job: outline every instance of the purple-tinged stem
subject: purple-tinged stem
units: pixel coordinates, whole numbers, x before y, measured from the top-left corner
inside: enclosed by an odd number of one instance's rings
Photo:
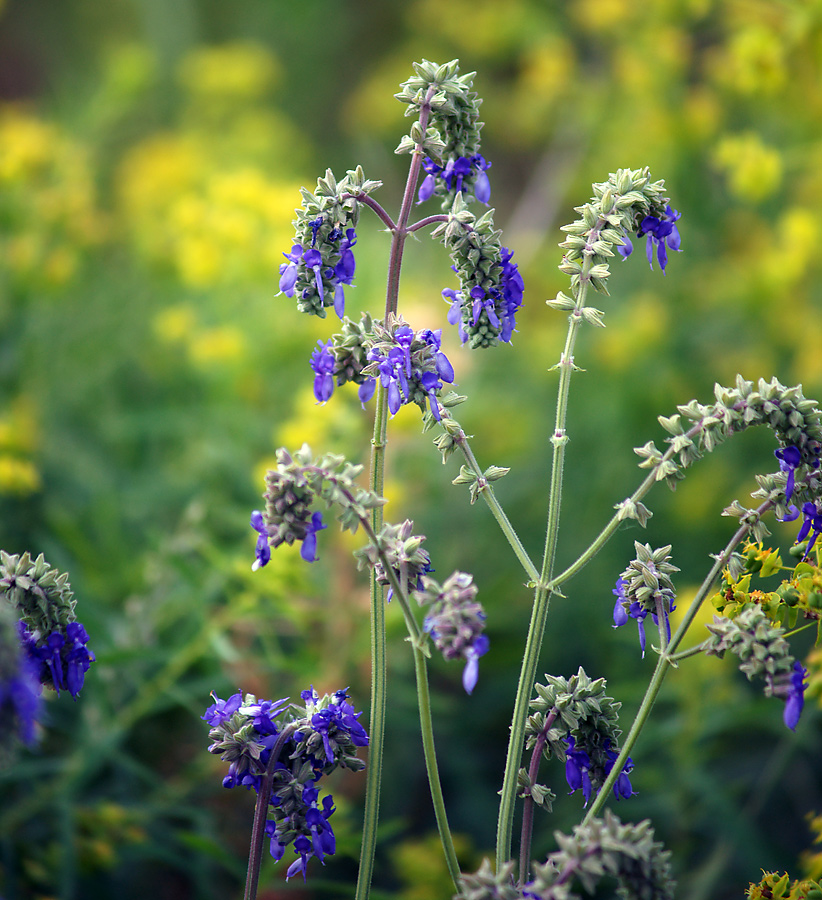
[[[525,880],[530,868],[531,845],[532,841],[535,802],[530,794],[524,800],[520,849],[519,877],[521,886]],[[531,785],[536,783],[542,752],[546,742],[548,730],[552,727],[557,715],[557,709],[552,709],[546,719],[545,725],[538,735],[531,758],[528,773],[529,781]]]

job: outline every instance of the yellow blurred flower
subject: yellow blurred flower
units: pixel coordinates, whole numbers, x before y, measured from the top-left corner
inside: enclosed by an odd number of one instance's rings
[[[98,207],[87,149],[53,123],[47,122],[19,106],[0,106],[0,251],[6,260],[10,271],[18,282],[45,288],[59,286],[70,281],[76,270],[83,250],[101,241],[105,235],[105,220]]]
[[[578,0],[569,7],[578,25],[592,32],[607,33],[618,26],[634,20],[646,14],[647,8],[641,7],[631,0]]]
[[[41,480],[39,472],[31,461],[0,452],[0,493],[19,495],[23,496],[37,491],[41,486]]]
[[[714,151],[713,158],[715,165],[726,172],[730,190],[741,199],[755,202],[764,199],[775,191],[781,183],[783,166],[780,151],[765,145],[760,136],[754,132],[750,131],[742,134],[727,136],[721,140]]]
[[[280,77],[280,65],[269,50],[259,44],[250,41],[229,43],[225,45],[199,48],[186,56],[180,65],[178,75],[181,84],[191,93],[203,98],[217,98],[230,100],[256,98],[268,91]]]
[[[194,333],[191,337],[188,349],[190,359],[197,367],[208,368],[215,364],[230,363],[244,358],[247,350],[246,340],[243,335],[235,326],[219,326]]]
[[[787,48],[785,40],[777,23],[752,22],[731,35],[727,43],[709,60],[709,70],[717,82],[738,93],[749,95],[774,95],[785,86],[787,79],[787,69],[785,55]]]
[[[165,342],[180,342],[185,340],[194,330],[196,323],[196,316],[193,308],[188,305],[179,305],[164,309],[155,316],[153,324],[155,333]]]

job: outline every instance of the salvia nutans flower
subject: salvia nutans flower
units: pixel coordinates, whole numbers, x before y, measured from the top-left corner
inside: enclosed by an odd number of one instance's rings
[[[361,374],[370,377],[375,388],[377,378],[387,391],[388,409],[394,416],[404,404],[416,403],[424,413],[427,407],[437,421],[441,416],[438,398],[444,383],[454,383],[454,369],[441,347],[441,330],[424,329],[416,333],[400,316],[390,315],[385,324],[379,321],[373,322],[373,336],[368,352],[368,361]],[[365,392],[361,388],[360,395],[361,400]]]
[[[722,658],[728,650],[740,659],[740,669],[751,681],[755,675],[765,679],[765,696],[777,696],[785,701],[783,720],[786,727],[794,730],[799,720],[804,704],[805,679],[808,671],[791,655],[788,643],[784,638],[784,630],[773,623],[758,605],[752,603],[732,619],[715,615],[713,624],[707,626],[710,636],[705,646],[705,653]]]
[[[541,739],[543,756],[550,760],[553,756],[564,762],[566,779],[572,793],[581,788],[586,807],[594,791],[602,786],[618,756],[619,736],[618,715],[621,704],[607,695],[605,678],[592,680],[581,667],[570,679],[545,674],[546,684],[535,683],[536,697],[529,702],[531,712],[526,725],[526,749],[530,749]],[[626,799],[634,794],[628,774],[633,770],[633,761],[628,757],[613,788],[616,799]]]
[[[429,553],[423,546],[426,536],[413,534],[413,521],[406,520],[398,526],[384,522],[377,536],[377,546],[370,544],[354,552],[360,568],[367,565],[374,569],[377,583],[388,586],[391,582],[380,557],[380,552],[386,558],[393,573],[406,594],[423,589],[423,576],[433,571]],[[390,587],[385,598],[389,603],[393,596],[393,589]]]
[[[613,613],[614,627],[625,625],[631,617],[637,621],[641,651],[644,658],[646,641],[644,620],[649,613],[656,625],[661,613],[670,639],[670,625],[669,616],[674,610],[675,591],[670,575],[680,570],[670,563],[670,545],[652,551],[650,546],[634,542],[637,556],[619,578],[613,591],[616,597]]]
[[[439,224],[432,232],[432,237],[439,239],[448,248],[454,270],[460,282],[459,290],[445,289],[442,296],[450,305],[447,321],[458,326],[461,340],[473,349],[492,346],[499,341],[509,343],[516,327],[516,315],[523,302],[524,284],[516,264],[512,262],[513,251],[501,246],[501,232],[493,226],[493,210],[489,210],[477,219],[459,194],[453,204],[447,221]]]
[[[653,256],[655,247],[658,262],[664,276],[667,262],[667,253],[669,249],[681,253],[681,240],[676,222],[682,215],[668,204],[663,214],[645,216],[640,224],[636,233],[637,239],[647,235],[646,248],[646,254],[649,264],[653,269]],[[623,259],[627,259],[633,251],[633,246],[626,232],[623,244],[617,248]]]
[[[571,277],[572,298],[560,292],[555,300],[547,301],[552,308],[569,310],[575,308],[583,278],[601,293],[608,294],[607,281],[610,275],[609,260],[615,255],[615,251],[624,253],[629,243],[628,233],[641,231],[661,248],[678,249],[679,240],[667,197],[663,181],[652,182],[648,167],[639,170],[621,169],[610,175],[608,181],[593,185],[594,195],[589,202],[575,209],[582,217],[572,224],[561,227],[568,237],[559,245],[565,252],[559,270]]]
[[[48,565],[41,554],[33,561],[28,553],[12,555],[0,550],[0,602],[10,607],[19,617],[17,636],[21,650],[26,658],[24,678],[26,685],[30,684],[29,674],[33,673],[39,685],[54,689],[58,695],[64,689],[76,700],[83,686],[86,673],[96,657],[87,646],[89,637],[83,625],[77,621],[75,610],[76,602],[66,574],[62,574]],[[35,708],[18,682],[18,700],[26,705],[30,712]],[[30,718],[25,725],[24,732],[29,733]]]
[[[477,685],[479,670],[479,660],[489,649],[489,638],[484,634],[486,615],[482,606],[476,599],[477,589],[470,574],[456,571],[441,585],[429,576],[423,576],[421,589],[414,593],[419,603],[427,607],[422,630],[430,635],[436,647],[446,660],[463,659],[466,663],[463,673],[463,687],[469,695]]]
[[[475,198],[486,205],[490,198],[490,184],[486,173],[490,165],[480,153],[480,131],[483,125],[479,118],[480,98],[472,91],[474,72],[459,76],[458,60],[441,65],[424,60],[413,64],[416,74],[401,85],[396,98],[407,105],[406,115],[418,118],[426,99],[430,110],[427,130],[423,135],[417,121],[410,135],[404,136],[396,153],[414,152],[419,146],[427,154],[423,162],[424,178],[418,193],[418,201],[423,202],[434,196],[442,197],[442,211],[449,212],[458,195],[465,201]]]
[[[345,286],[352,285],[356,266],[353,248],[356,243],[356,226],[358,221],[360,204],[357,198],[368,194],[380,186],[380,182],[366,180],[362,168],[349,171],[338,183],[330,169],[318,181],[315,194],[302,187],[303,204],[296,211],[294,243],[290,252],[283,254],[287,261],[280,266],[279,290],[288,297],[296,297],[298,310],[325,318],[327,308],[332,307],[341,319],[344,315],[345,301]]]
[[[266,473],[265,511],[255,510],[251,516],[251,527],[258,533],[253,571],[263,568],[270,560],[271,549],[301,541],[301,557],[308,562],[317,561],[317,533],[327,528],[320,510],[311,508],[318,499],[328,505],[336,504],[339,508],[338,519],[342,528],[354,532],[367,515],[369,510],[384,503],[385,499],[358,486],[356,480],[364,467],[348,463],[343,456],[328,453],[315,459],[308,444],[304,445],[292,455],[283,447],[276,451],[277,467]]]
[[[319,697],[313,687],[301,693],[304,706],[289,703],[287,699],[271,702],[238,692],[225,700],[217,698],[202,717],[211,727],[209,751],[229,762],[229,771],[222,784],[227,788],[242,786],[259,792],[263,775],[271,760],[271,751],[287,727],[291,730],[274,764],[272,789],[266,831],[270,838],[270,854],[278,862],[288,846],[292,845],[297,857],[287,870],[286,879],[301,873],[305,879],[309,859],[313,856],[322,861],[336,851],[335,836],[329,820],[335,809],[333,797],[327,793],[321,801],[318,786],[320,779],[340,767],[359,772],[366,764],[355,755],[358,747],[368,746],[368,736],[359,721],[360,715],[349,702],[347,689]]]

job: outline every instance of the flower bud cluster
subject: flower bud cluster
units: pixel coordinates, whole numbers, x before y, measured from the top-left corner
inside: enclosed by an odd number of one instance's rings
[[[382,183],[365,179],[362,167],[349,171],[338,183],[330,169],[318,181],[315,194],[302,187],[303,204],[296,211],[294,244],[290,253],[284,253],[287,262],[281,265],[279,288],[288,297],[296,297],[298,310],[325,318],[327,308],[333,306],[339,317],[343,318],[345,301],[344,286],[352,284],[355,271],[355,260],[352,248],[356,242],[355,228],[359,219],[360,198],[378,188]]]
[[[759,606],[752,604],[738,613],[733,620],[715,615],[713,624],[706,626],[711,634],[705,645],[705,653],[722,657],[728,650],[740,659],[740,667],[750,681],[756,676],[764,677],[766,683],[765,696],[778,696],[786,701],[783,718],[786,726],[793,730],[798,722],[803,707],[805,686],[803,682],[808,672],[792,657],[788,643],[784,638],[784,630],[773,623]]]
[[[631,617],[638,622],[640,645],[643,656],[645,651],[645,638],[644,621],[648,614],[652,616],[654,623],[658,625],[658,617],[662,615],[668,631],[670,641],[670,623],[668,617],[675,608],[674,604],[676,593],[670,575],[680,570],[670,563],[670,545],[652,550],[650,545],[635,542],[636,557],[621,575],[613,592],[617,596],[613,613],[614,627],[623,626]]]
[[[422,587],[414,593],[419,603],[427,607],[422,630],[430,635],[436,647],[446,660],[463,659],[466,663],[463,673],[463,687],[470,695],[477,684],[479,659],[489,650],[489,638],[484,634],[486,615],[482,606],[476,599],[477,589],[470,574],[456,571],[441,585],[429,576],[422,577]]]
[[[775,378],[768,382],[761,378],[757,384],[737,376],[735,387],[724,387],[718,384],[714,386],[715,404],[701,404],[695,400],[678,407],[678,413],[670,417],[659,416],[660,425],[672,436],[665,441],[670,444],[675,456],[663,461],[663,455],[651,442],[634,451],[644,459],[640,467],[657,469],[657,480],[666,479],[672,488],[684,475],[683,470],[725,441],[731,435],[756,425],[766,425],[773,431],[783,450],[792,446],[799,457],[788,456],[792,466],[780,458],[780,472],[773,476],[773,485],[777,492],[777,515],[784,518],[788,513],[789,494],[803,502],[812,502],[822,495],[822,475],[819,470],[819,456],[822,445],[822,414],[816,401],[804,397],[801,386],[786,387]],[[791,490],[787,486],[792,473]]]
[[[581,788],[586,806],[593,793],[600,789],[618,756],[619,738],[618,715],[621,704],[607,695],[605,678],[591,680],[580,666],[577,674],[568,679],[546,674],[546,684],[535,683],[536,696],[529,705],[532,712],[526,723],[526,749],[531,749],[539,742],[545,759],[557,758],[566,763],[566,779],[572,793]],[[614,787],[616,799],[631,797],[633,792],[628,774],[634,767],[629,757]]]
[[[315,459],[308,444],[304,444],[293,456],[283,447],[276,451],[277,468],[266,473],[265,512],[253,511],[250,524],[258,533],[254,571],[264,566],[270,561],[271,548],[302,541],[301,556],[308,562],[316,561],[317,533],[327,527],[320,511],[312,511],[312,505],[317,499],[339,506],[338,520],[344,530],[355,532],[372,508],[382,505],[385,501],[372,492],[358,487],[355,481],[364,467],[349,463],[341,455],[329,453]]]
[[[266,831],[270,838],[270,853],[275,860],[281,859],[288,845],[293,845],[297,858],[287,870],[287,879],[300,872],[305,877],[308,860],[314,855],[321,861],[336,850],[335,837],[329,819],[335,810],[333,798],[329,793],[320,801],[318,781],[339,767],[359,771],[366,765],[355,755],[357,747],[368,746],[368,736],[358,720],[360,715],[348,701],[347,690],[341,690],[321,698],[312,688],[301,693],[304,705],[289,704],[287,699],[272,702],[237,693],[223,702],[218,697],[202,718],[211,726],[209,751],[229,762],[229,772],[223,782],[224,787],[244,786],[260,792],[266,770],[272,774],[272,789]]]
[[[424,329],[416,333],[400,316],[389,315],[386,322],[374,321],[367,362],[360,375],[370,378],[370,387],[361,386],[360,399],[371,397],[378,379],[387,391],[388,407],[391,414],[395,415],[401,406],[415,402],[424,413],[428,407],[435,419],[439,420],[441,416],[438,398],[444,383],[452,383],[454,379],[453,367],[441,348],[441,330]]]
[[[461,340],[473,349],[491,346],[498,341],[509,342],[516,327],[516,314],[523,302],[524,284],[516,264],[512,262],[513,251],[501,246],[501,232],[494,227],[492,209],[477,219],[459,195],[455,200],[447,221],[439,224],[432,233],[432,237],[439,238],[448,249],[460,283],[460,290],[444,289],[443,296],[450,305],[448,316],[449,323],[458,325]]]
[[[376,544],[371,543],[355,552],[360,569],[368,565],[374,569],[377,583],[388,586],[391,582],[383,561],[386,560],[404,594],[408,596],[409,590],[421,590],[423,576],[432,571],[429,552],[422,546],[426,536],[413,534],[413,522],[407,519],[399,526],[384,522],[376,538]],[[386,597],[389,603],[393,596],[393,587],[390,587]]]
[[[534,865],[535,878],[523,887],[523,895],[534,900],[581,900],[582,894],[571,890],[577,881],[587,895],[595,894],[597,886],[604,876],[617,879],[617,895],[621,897],[673,900],[675,887],[670,862],[671,853],[655,840],[653,828],[647,819],[637,824],[624,824],[607,809],[603,819],[594,818],[590,822],[575,827],[571,836],[557,835],[560,849],[549,855],[545,863]]]
[[[607,281],[610,274],[609,261],[615,253],[630,244],[627,235],[631,232],[649,233],[649,240],[662,240],[662,247],[666,238],[671,249],[679,249],[671,241],[672,230],[660,238],[655,237],[670,214],[663,181],[652,182],[648,167],[639,170],[621,169],[610,175],[607,182],[593,185],[594,195],[588,203],[575,209],[582,217],[572,224],[561,227],[569,235],[559,246],[566,251],[558,269],[571,277],[572,294],[577,298],[582,280],[589,282],[597,291],[608,294]],[[573,309],[576,304],[574,300],[561,293],[548,304],[557,309]],[[653,227],[654,220],[661,224]]]
[[[59,694],[61,690],[68,690],[75,700],[83,686],[85,675],[96,656],[86,647],[89,637],[83,626],[76,619],[75,609],[76,601],[70,587],[67,574],[61,574],[47,564],[41,553],[33,562],[28,552],[21,555],[11,555],[0,549],[0,603],[8,604],[19,615],[18,632],[20,644],[41,685],[52,688]]]
[[[420,124],[416,122],[409,135],[404,136],[396,153],[411,153],[418,149],[427,154],[423,166],[426,176],[418,194],[420,203],[434,196],[442,197],[442,211],[449,211],[458,193],[466,200],[476,198],[486,204],[490,197],[490,187],[486,171],[491,165],[480,155],[480,133],[483,123],[479,121],[479,108],[482,102],[472,90],[474,72],[459,76],[458,60],[441,65],[424,60],[413,64],[416,74],[402,85],[395,97],[407,105],[406,115],[419,118],[426,108],[431,110],[425,135]]]

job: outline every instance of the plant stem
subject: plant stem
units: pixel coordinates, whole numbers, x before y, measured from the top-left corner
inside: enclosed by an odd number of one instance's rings
[[[459,891],[460,869],[448,822],[438,769],[434,740],[426,660],[423,652],[418,646],[413,647],[420,721],[424,755],[435,815],[449,873],[454,883],[455,890]]]
[[[385,606],[384,593],[372,570],[370,595],[372,686],[368,765],[362,842],[355,900],[367,900],[373,875],[379,813],[379,798],[382,775],[386,697]],[[412,157],[398,221],[395,225],[382,207],[363,198],[389,228],[392,235],[387,278],[385,316],[397,313],[400,275],[404,245],[408,231],[407,227],[422,160],[423,148],[418,145]],[[387,441],[387,393],[380,384],[377,392],[369,483],[370,489],[382,497],[384,489],[385,453]],[[433,85],[429,90],[420,112],[421,133],[425,135],[430,112],[429,101],[434,92]],[[372,509],[371,524],[374,533],[378,534],[383,522],[382,508]]]
[[[510,859],[517,778],[523,747],[528,708],[540,653],[551,592],[548,586],[553,569],[559,521],[565,449],[568,439],[566,433],[567,410],[571,376],[574,368],[573,353],[590,280],[591,254],[586,251],[574,309],[570,316],[565,345],[558,367],[560,372],[555,427],[552,438],[553,454],[546,536],[542,568],[535,590],[534,600],[512,719],[499,811],[496,852],[497,872]]]
[[[620,774],[649,716],[668,670],[674,665],[674,654],[722,570],[727,564],[734,549],[752,530],[753,522],[744,522],[739,527],[713,565],[700,586],[689,608],[671,639],[660,653],[653,675],[619,755],[606,779],[583,819],[583,824],[587,823],[600,812],[606,801],[609,793]],[[773,506],[773,501],[767,500],[756,509],[757,519]]]
[[[525,798],[523,806],[522,827],[520,846],[519,883],[521,888],[530,869],[530,854],[533,830],[534,802],[533,798],[530,794]],[[537,777],[542,754],[548,732],[556,718],[557,712],[556,708],[551,710],[539,735],[536,740],[528,771],[530,785],[535,785]]]
[[[481,488],[480,493],[500,527],[530,580],[535,583],[539,580],[539,573],[496,497],[491,484],[486,482]],[[459,434],[454,437],[454,441],[459,448],[468,466],[477,477],[484,480],[482,471],[469,445],[464,431],[460,428]]]

